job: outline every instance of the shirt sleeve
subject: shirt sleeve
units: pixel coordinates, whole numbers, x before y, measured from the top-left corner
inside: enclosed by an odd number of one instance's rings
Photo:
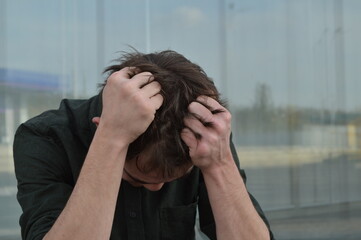
[[[73,187],[68,174],[72,173],[66,163],[66,154],[59,143],[51,137],[28,126],[21,125],[16,133],[13,147],[14,155],[15,172],[18,182],[18,189],[17,198],[22,209],[22,214],[20,218],[20,222],[22,239],[31,240],[42,239],[52,226],[66,204],[69,197],[72,191]]]
[[[200,181],[199,194],[198,206],[199,214],[199,222],[201,231],[206,235],[212,240],[217,240],[216,233],[216,227],[214,218],[213,214],[209,200],[207,190],[202,176]],[[269,231],[270,237],[271,240],[275,240],[272,231],[270,230],[270,226],[268,221],[264,213],[256,199],[249,193],[250,198],[255,208],[259,215],[265,223]],[[231,140],[231,149],[234,160],[237,166],[245,184],[247,179],[246,175],[244,170],[240,168],[240,163],[233,143]]]

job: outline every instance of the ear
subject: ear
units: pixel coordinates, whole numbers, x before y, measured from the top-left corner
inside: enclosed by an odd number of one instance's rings
[[[98,126],[100,122],[100,117],[93,117],[92,120],[93,123],[98,127]]]

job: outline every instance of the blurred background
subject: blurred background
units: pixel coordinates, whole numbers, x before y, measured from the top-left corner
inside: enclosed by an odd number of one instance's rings
[[[20,239],[18,220],[21,210],[17,203],[12,151],[13,135],[19,124],[46,110],[58,108],[61,98],[87,98],[98,93],[97,85],[103,81],[102,70],[120,55],[120,51],[131,51],[131,46],[144,53],[169,49],[177,51],[204,68],[227,101],[233,116],[233,136],[241,163],[248,176],[247,186],[265,210],[277,239],[291,240],[312,239],[361,239],[361,64],[361,0],[138,0],[134,1],[118,0],[61,0],[57,1],[37,0],[28,1],[16,0],[0,0],[0,239]],[[206,239],[199,233],[196,239]]]

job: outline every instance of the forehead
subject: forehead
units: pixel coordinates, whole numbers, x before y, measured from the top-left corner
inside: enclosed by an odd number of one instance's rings
[[[155,160],[145,157],[139,156],[134,159],[126,162],[126,166],[133,172],[140,173],[138,174],[144,175],[155,178],[162,178],[164,179],[178,177],[183,175],[194,165],[192,164],[187,162],[179,166],[175,166],[169,165],[166,163],[162,163],[162,161],[157,161],[157,159]]]
[[[168,156],[160,154],[157,154],[157,149],[155,150],[152,148],[148,148],[147,150],[143,151],[139,154],[133,158],[127,160],[126,163],[127,166],[133,170],[142,174],[152,177],[161,178],[166,178],[164,179],[178,177],[184,175],[189,169],[193,165],[192,162],[185,159],[180,159],[179,155],[172,156]]]
[[[173,181],[183,177],[191,173],[193,167],[192,165],[189,169],[178,176],[173,176],[168,178],[164,178],[158,175],[144,174],[139,172],[131,173],[125,167],[124,170],[125,174],[134,182],[138,183],[139,184],[159,184]]]

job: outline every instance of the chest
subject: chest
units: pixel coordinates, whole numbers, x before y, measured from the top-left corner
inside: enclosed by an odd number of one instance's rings
[[[174,240],[194,239],[195,235],[194,229],[196,216],[198,193],[198,173],[195,172],[185,179],[165,184],[160,191],[152,192],[143,188],[135,188],[125,181],[122,182],[113,223],[111,239],[113,240],[134,239],[145,240],[149,239]]]

